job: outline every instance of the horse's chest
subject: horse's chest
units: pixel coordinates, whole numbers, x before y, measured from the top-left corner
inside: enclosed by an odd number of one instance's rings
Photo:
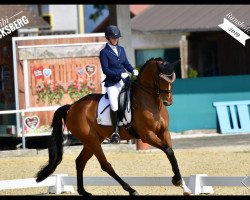
[[[162,124],[162,119],[159,114],[160,113],[149,112],[151,111],[146,110],[144,111],[142,111],[139,116],[136,117],[138,123],[141,124],[141,127],[145,127],[144,128],[156,131],[161,129],[164,124],[163,122]]]

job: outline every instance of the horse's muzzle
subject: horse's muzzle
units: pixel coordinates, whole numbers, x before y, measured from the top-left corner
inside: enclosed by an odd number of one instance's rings
[[[163,104],[166,106],[171,106],[172,105],[172,101],[171,103],[167,101],[163,101]]]

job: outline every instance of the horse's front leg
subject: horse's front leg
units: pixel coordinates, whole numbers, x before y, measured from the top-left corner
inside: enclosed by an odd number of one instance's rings
[[[178,163],[175,156],[174,152],[172,148],[172,144],[170,134],[167,130],[162,136],[164,137],[160,138],[153,132],[148,132],[146,139],[145,137],[145,142],[146,142],[153,146],[162,150],[167,156],[169,160],[172,167],[172,172],[173,170],[174,176],[172,177],[172,181],[173,185],[182,187],[184,191],[183,194],[186,195],[190,195],[191,193],[190,189],[186,186],[185,182],[181,175],[179,168]]]
[[[183,189],[183,194],[186,195],[191,195],[191,190],[187,187],[185,182],[180,173],[180,172],[176,158],[173,150],[172,147],[165,147],[167,148],[163,149],[164,152],[167,156],[170,162],[172,167],[172,171],[174,172],[174,176],[172,177],[172,181],[173,185],[177,186],[181,186]]]

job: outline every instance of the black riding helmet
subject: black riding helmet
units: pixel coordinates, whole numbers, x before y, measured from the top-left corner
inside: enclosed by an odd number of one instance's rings
[[[117,38],[121,37],[121,35],[120,31],[118,27],[113,25],[110,25],[106,27],[105,32],[105,37],[107,38],[111,38],[109,37],[113,38]]]

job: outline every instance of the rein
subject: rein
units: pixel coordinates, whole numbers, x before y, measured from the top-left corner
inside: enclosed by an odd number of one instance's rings
[[[179,63],[180,60],[177,61],[173,63],[169,63],[160,58],[151,58],[142,66],[139,75],[136,80],[133,80],[133,73],[132,75],[132,79],[131,86],[133,85],[136,87],[138,87],[143,91],[151,95],[153,95],[163,102],[163,104],[168,106],[172,104],[172,100],[170,103],[172,92],[173,92],[172,88],[172,84],[176,79],[176,75],[174,71],[174,66]],[[157,69],[156,75],[154,71],[153,84],[152,86],[145,86],[142,81],[138,81],[141,79],[138,79],[147,65],[147,64],[152,61],[156,61]],[[168,82],[168,88],[166,89],[161,89],[161,80]],[[165,96],[164,94],[166,94],[166,98]]]
[[[134,84],[141,88],[141,89],[149,94],[155,95],[159,96],[161,94],[166,93],[170,94],[168,93],[172,93],[172,90],[168,90],[170,89],[164,90],[160,89],[159,85],[159,81],[158,84],[158,86],[156,91],[154,91],[156,90],[145,86],[144,86],[140,83],[136,82],[132,82],[132,84]]]
[[[134,84],[140,88],[144,91],[148,93],[148,94],[157,95],[158,96],[159,95],[158,91],[155,91],[154,89],[147,87],[146,87],[141,84],[137,82],[133,82],[133,84]]]
[[[156,90],[149,87],[144,86],[140,83],[135,81],[132,83],[140,87],[141,89],[149,94],[156,95],[158,96],[162,94],[167,93],[167,94],[172,93],[172,90],[170,89],[161,89],[160,86],[160,77],[166,80],[167,79],[168,82],[172,83],[173,81],[172,81],[168,78],[165,78],[165,76],[171,76],[174,74],[168,75],[158,74],[157,84],[157,88]],[[174,80],[176,78],[172,79]]]

